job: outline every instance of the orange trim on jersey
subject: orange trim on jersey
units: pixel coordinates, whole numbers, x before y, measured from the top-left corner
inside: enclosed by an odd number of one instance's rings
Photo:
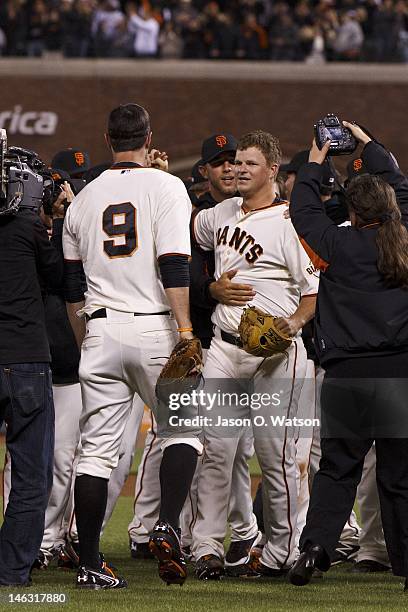
[[[64,258],[64,262],[73,262],[77,263],[78,262],[82,263],[82,259],[70,259]]]
[[[286,205],[290,204],[285,200],[283,200],[275,201],[270,204],[259,208],[253,209],[246,209],[243,203],[241,206],[242,209],[245,214],[258,212],[259,211],[265,210],[269,208],[274,207],[281,205]]]
[[[158,260],[159,260],[164,257],[174,256],[187,257],[190,261],[191,257],[191,256],[187,254],[179,253],[167,253],[162,255],[161,254],[158,258]]]
[[[319,269],[324,272],[326,271],[330,264],[321,258],[315,252],[307,243],[303,238],[300,238],[300,241],[303,247],[310,258],[315,268]]]
[[[303,295],[302,293],[301,298],[315,297],[319,294],[315,293],[312,293],[314,294],[309,294]]]

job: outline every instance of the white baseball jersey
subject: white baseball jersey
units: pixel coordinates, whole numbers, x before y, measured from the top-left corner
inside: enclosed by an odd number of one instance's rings
[[[227,270],[238,269],[238,273],[232,278],[233,282],[252,285],[256,293],[250,304],[275,316],[287,317],[292,315],[298,307],[301,297],[316,294],[318,289],[318,274],[302,246],[290,220],[284,218],[282,205],[275,204],[250,212],[245,212],[242,207],[243,198],[235,197],[220,203],[213,208],[201,211],[196,215],[193,228],[196,241],[205,250],[215,250],[215,276],[217,280]],[[236,334],[242,313],[242,307],[228,306],[218,303],[211,320],[224,331]]]
[[[181,179],[159,170],[135,166],[126,167],[122,165],[106,171],[84,188],[75,198],[69,207],[65,218],[63,240],[64,256],[66,260],[82,260],[88,284],[83,312],[90,314],[101,307],[124,312],[152,313],[166,311],[169,307],[159,273],[158,259],[169,254],[179,254],[190,255],[189,223],[192,205]]]

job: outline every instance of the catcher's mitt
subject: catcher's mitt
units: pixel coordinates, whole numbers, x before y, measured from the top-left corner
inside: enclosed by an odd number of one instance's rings
[[[156,397],[167,404],[170,394],[175,393],[179,394],[184,393],[188,393],[197,388],[200,382],[203,365],[201,341],[197,338],[183,339],[178,342],[174,348],[167,362],[159,375],[156,385]]]
[[[244,309],[238,330],[242,344],[242,348],[248,353],[258,357],[269,357],[273,355],[285,353],[293,340],[276,329],[274,321],[277,318],[260,310],[253,306]]]

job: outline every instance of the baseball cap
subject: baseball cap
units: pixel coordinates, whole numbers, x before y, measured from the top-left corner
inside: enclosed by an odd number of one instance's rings
[[[72,176],[88,171],[91,166],[89,153],[80,149],[69,148],[58,152],[53,158],[51,162],[51,168],[60,169],[66,171]]]
[[[58,182],[69,181],[70,177],[70,175],[65,171],[61,169],[58,169],[50,168],[50,172],[53,180]]]
[[[289,163],[280,166],[280,171],[288,173],[297,173],[304,164],[308,163],[309,157],[309,150],[303,150],[295,154]],[[322,163],[322,171],[321,189],[330,190],[334,188],[336,180],[335,172],[327,160]]]
[[[290,161],[288,164],[283,164],[279,167],[281,172],[292,173],[297,173],[302,166],[308,162],[309,154],[309,150],[302,150],[304,151],[297,152]]]
[[[362,158],[355,158],[348,163],[346,168],[348,181],[355,177],[363,174],[367,174],[369,172],[364,165]]]
[[[336,176],[333,168],[331,164],[326,160],[322,163],[322,177],[320,187],[322,193],[323,189],[333,190],[335,186],[336,182]]]
[[[193,166],[191,170],[190,175],[187,180],[183,181],[185,186],[188,191],[194,186],[207,180],[202,176],[199,170],[199,166],[203,165],[201,158]]]
[[[224,152],[236,152],[238,142],[233,135],[226,133],[220,133],[212,136],[203,141],[201,153],[201,165],[208,163]]]
[[[196,162],[193,166],[191,170],[190,178],[192,183],[195,184],[202,182],[206,180],[203,176],[199,170],[199,166],[200,166],[204,165],[201,159],[200,160]]]

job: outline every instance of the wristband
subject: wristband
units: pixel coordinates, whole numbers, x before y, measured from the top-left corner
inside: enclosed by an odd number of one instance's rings
[[[193,327],[186,327],[182,328],[177,328],[177,331],[180,333],[187,332],[191,332],[193,331]]]

